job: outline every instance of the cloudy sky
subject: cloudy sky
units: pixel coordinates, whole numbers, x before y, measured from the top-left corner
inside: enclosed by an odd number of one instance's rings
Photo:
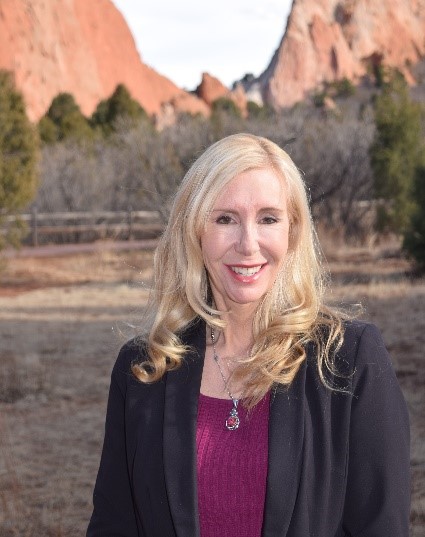
[[[195,0],[112,0],[124,16],[132,32],[143,61],[181,87],[192,90],[199,84],[202,72],[206,71],[215,76],[228,86],[248,72],[259,75],[267,66],[284,33],[287,19],[293,0],[216,0],[212,3]]]

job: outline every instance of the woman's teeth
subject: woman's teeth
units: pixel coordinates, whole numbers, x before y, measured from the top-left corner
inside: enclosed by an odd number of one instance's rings
[[[231,269],[236,273],[245,276],[250,276],[256,274],[261,269],[262,265],[258,265],[260,266],[246,268],[244,267],[236,267],[232,266]]]

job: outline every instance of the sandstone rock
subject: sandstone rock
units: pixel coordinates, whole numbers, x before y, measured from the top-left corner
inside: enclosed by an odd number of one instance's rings
[[[181,92],[175,94],[169,101],[174,108],[177,113],[181,112],[185,112],[193,114],[199,113],[205,116],[210,116],[210,107],[202,100],[198,98],[192,94],[184,91],[179,91]]]
[[[218,99],[223,97],[228,98],[230,95],[230,90],[217,78],[212,76],[208,73],[204,72],[202,75],[202,79],[201,82],[195,91],[196,95],[206,103],[210,106]]]
[[[237,83],[235,87],[231,92],[231,97],[232,99],[241,111],[243,117],[247,115],[247,104],[248,100],[244,89],[242,85],[242,84]]]
[[[23,92],[30,119],[37,120],[45,113],[52,99],[60,92],[71,92],[85,114],[91,114],[99,101],[111,95],[118,83],[124,83],[134,98],[138,100],[149,114],[160,113],[162,103],[173,100],[184,103],[184,111],[207,113],[208,109],[202,101],[186,92],[142,62],[129,29],[123,17],[110,0],[64,0],[60,2],[53,0],[0,0],[0,68],[12,71],[18,88]]]
[[[399,68],[403,72],[410,83],[415,83],[411,68],[425,55],[425,0],[294,0],[292,9],[283,38],[269,65],[262,75],[245,87],[249,95],[251,88],[256,91],[260,88],[264,100],[276,108],[288,106],[306,98],[312,90],[318,87],[325,81],[334,81],[346,77],[356,82],[367,73],[374,62]]]
[[[227,98],[233,101],[239,109],[244,117],[247,112],[247,100],[243,86],[241,84],[237,84],[235,90],[230,90],[218,79],[207,73],[203,72],[201,82],[195,91],[196,95],[205,102],[208,106],[212,106],[215,101],[220,98]]]
[[[154,122],[157,130],[162,130],[166,127],[173,125],[176,121],[179,114],[184,113],[189,113],[193,115],[200,114],[206,117],[209,117],[211,111],[208,105],[200,99],[194,100],[192,95],[186,92],[182,92],[174,97],[170,100],[163,103],[159,112],[154,114]]]

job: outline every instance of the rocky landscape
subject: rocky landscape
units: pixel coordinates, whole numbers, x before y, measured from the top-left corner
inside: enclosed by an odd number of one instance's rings
[[[171,101],[182,111],[208,113],[208,108],[203,101],[179,88],[171,81],[143,63],[137,51],[134,40],[125,20],[110,0],[71,0],[63,3],[53,0],[0,0],[0,68],[13,71],[17,86],[24,95],[30,119],[37,120],[45,113],[53,98],[60,92],[71,92],[85,115],[91,114],[100,100],[108,97],[119,83],[124,83],[131,93],[141,104],[149,114],[159,113],[162,103]]]
[[[264,101],[276,108],[288,107],[307,98],[311,92],[325,82],[331,82],[346,78],[358,84],[363,77],[382,65],[398,68],[412,85],[416,82],[412,67],[425,56],[425,0],[384,0],[377,2],[366,0],[294,0],[284,36],[269,65],[261,76],[247,85],[247,91],[262,96]]]
[[[71,537],[83,535],[91,509],[91,494],[99,460],[110,372],[120,345],[138,329],[142,316],[151,274],[151,253],[143,250],[115,253],[100,243],[98,252],[65,256],[0,258],[0,537]],[[387,65],[399,68],[413,87],[425,88],[425,0],[295,0],[281,44],[260,78],[247,77],[231,90],[207,72],[194,93],[188,93],[142,62],[125,20],[110,0],[0,0],[0,69],[12,70],[18,88],[23,92],[30,120],[38,121],[58,92],[72,92],[85,115],[91,114],[98,102],[111,94],[118,83],[124,83],[149,114],[157,118],[156,126],[170,124],[178,111],[209,115],[216,98],[232,99],[245,115],[249,99],[281,109],[307,98],[325,83],[347,78],[357,84],[365,83],[365,77]],[[376,247],[337,251],[336,236],[331,236],[330,268],[335,284],[329,300],[338,303],[363,303],[363,316],[380,326],[410,410],[412,430],[412,498],[411,537],[425,536],[425,355],[425,279],[414,277],[410,263],[401,257],[399,244],[389,252]],[[312,105],[308,110],[296,106],[288,128],[288,110],[280,116],[286,121],[267,122],[269,132],[290,145],[294,135],[310,129],[314,136],[301,139],[302,145],[290,147],[295,156],[305,156],[304,167],[313,187],[316,180],[335,181],[335,176],[345,177],[351,200],[368,195],[368,151],[373,125],[370,117],[352,113],[345,125],[336,109],[330,114]],[[135,131],[126,138],[128,145],[104,145],[98,161],[105,167],[92,168],[92,159],[72,147],[51,145],[45,181],[46,206],[51,208],[53,196],[67,183],[77,188],[70,208],[57,202],[61,210],[78,207],[110,191],[116,200],[118,191],[134,199],[141,175],[133,150],[140,152],[141,136]],[[187,149],[194,138],[203,147],[212,136],[208,127],[184,115],[187,124],[173,134],[170,129],[142,141],[156,181],[150,189],[164,205],[167,178],[169,186],[191,155]],[[83,188],[92,176],[93,196]],[[179,149],[176,138],[186,150],[174,154],[169,148]],[[325,163],[316,175],[314,164],[319,160]],[[345,207],[342,196],[337,207]]]
[[[209,114],[211,103],[218,97],[232,98],[244,112],[247,100],[266,103],[276,108],[286,107],[305,99],[323,83],[347,78],[356,83],[382,65],[398,67],[413,86],[416,81],[415,66],[425,55],[425,0],[384,0],[377,2],[362,0],[295,0],[282,40],[265,71],[256,79],[249,77],[243,83],[247,96],[239,83],[231,91],[211,75],[205,74],[195,93],[186,92],[142,61],[125,20],[110,0],[71,0],[59,3],[53,0],[0,0],[0,68],[12,71],[18,88],[23,92],[30,120],[37,120],[45,113],[53,97],[60,92],[71,92],[85,115],[91,114],[98,102],[111,94],[118,83],[124,83],[149,114],[171,116],[170,111]]]

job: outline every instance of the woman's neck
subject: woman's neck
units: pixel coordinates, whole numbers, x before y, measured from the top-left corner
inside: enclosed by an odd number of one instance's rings
[[[241,358],[247,356],[249,353],[253,343],[253,330],[252,332],[253,321],[252,317],[244,319],[231,314],[229,314],[221,317],[226,323],[224,328],[220,330],[216,330],[217,346],[221,351],[222,354],[229,357],[234,356]]]

